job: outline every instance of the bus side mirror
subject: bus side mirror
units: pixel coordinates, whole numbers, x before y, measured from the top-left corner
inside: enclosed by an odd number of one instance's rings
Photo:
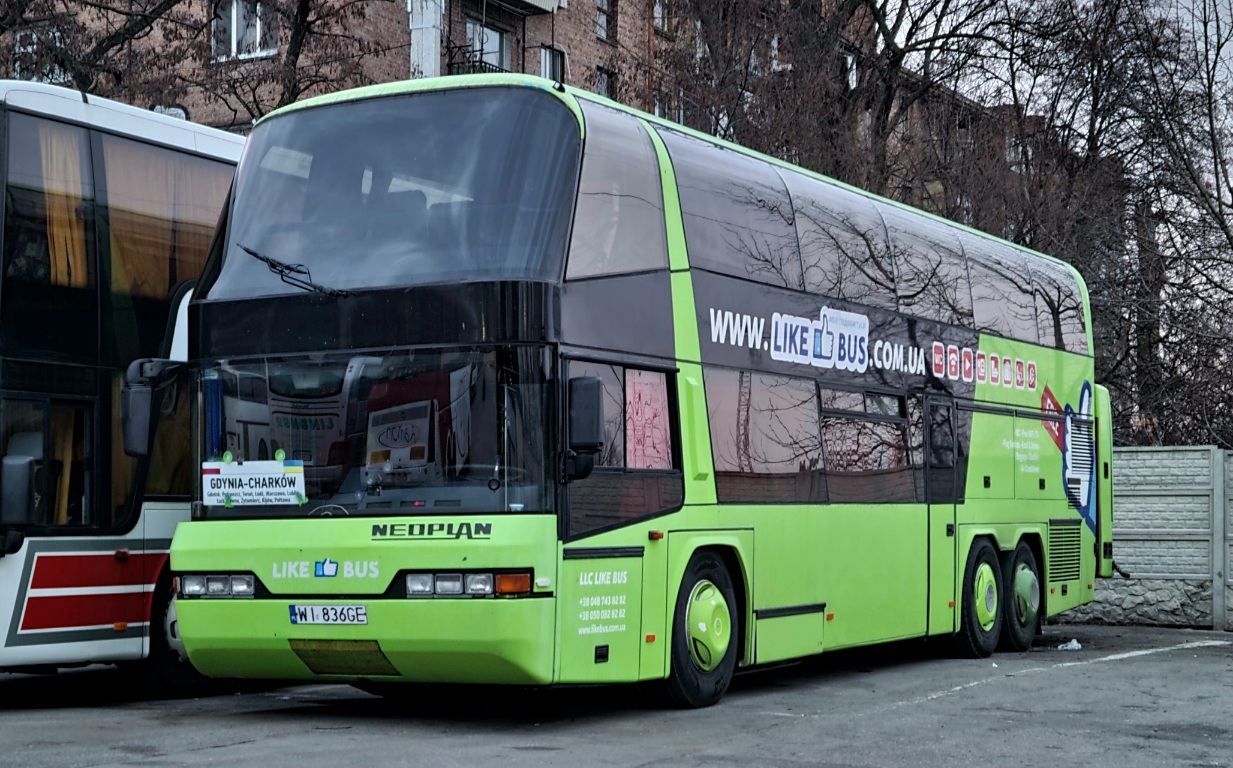
[[[11,455],[3,457],[0,467],[0,523],[9,524],[29,524],[34,522],[35,508],[34,475],[34,457],[26,455]]]
[[[3,541],[3,547],[0,551],[0,557],[16,554],[23,546],[25,537],[23,531],[14,530],[10,530],[5,533]]]
[[[149,453],[150,444],[153,392],[166,378],[174,374],[180,367],[179,363],[163,359],[140,359],[132,362],[127,369],[120,400],[123,442],[125,453],[131,456],[144,456]]]
[[[595,457],[603,447],[603,383],[599,377],[573,377],[569,381],[569,444],[570,450],[569,475],[570,479],[583,479],[589,475],[593,467]]]

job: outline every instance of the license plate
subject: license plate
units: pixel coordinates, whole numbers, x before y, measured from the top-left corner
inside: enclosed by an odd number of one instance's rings
[[[291,624],[344,625],[367,625],[366,605],[289,605],[289,611]]]

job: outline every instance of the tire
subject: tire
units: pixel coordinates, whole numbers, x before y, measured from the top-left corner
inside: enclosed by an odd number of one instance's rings
[[[671,636],[670,671],[665,683],[665,691],[671,703],[684,708],[700,708],[716,704],[727,691],[735,671],[740,633],[739,615],[732,580],[720,557],[713,552],[701,551],[694,554],[686,570],[676,602]]]
[[[183,647],[179,639],[170,586],[170,576],[165,572],[157,583],[151,608],[151,620],[149,630],[149,656],[142,662],[140,670],[141,682],[148,694],[161,698],[187,697],[208,693],[211,687],[211,681],[196,670],[183,654]]]
[[[967,557],[961,599],[960,629],[956,636],[956,648],[961,655],[973,658],[989,657],[997,647],[1003,625],[1002,570],[996,550],[988,540],[982,538],[974,541]]]
[[[1021,652],[1029,650],[1040,625],[1041,589],[1039,568],[1031,548],[1025,541],[1020,541],[1014,552],[1003,559],[1002,581],[1003,585],[1003,626],[1001,644],[1002,649]]]

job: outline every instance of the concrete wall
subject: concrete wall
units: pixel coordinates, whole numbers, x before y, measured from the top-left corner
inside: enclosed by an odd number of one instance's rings
[[[1095,602],[1064,614],[1062,620],[1126,624],[1155,624],[1233,630],[1229,607],[1233,601],[1233,581],[1227,567],[1233,560],[1233,516],[1228,512],[1233,503],[1233,452],[1205,446],[1170,448],[1117,448],[1114,457],[1114,557],[1117,567],[1128,575],[1098,580]]]

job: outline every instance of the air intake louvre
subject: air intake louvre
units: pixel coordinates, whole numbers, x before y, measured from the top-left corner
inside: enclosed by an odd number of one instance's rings
[[[1077,524],[1057,525],[1050,524],[1049,531],[1048,581],[1051,583],[1076,580],[1081,577],[1081,552],[1082,526]]]

